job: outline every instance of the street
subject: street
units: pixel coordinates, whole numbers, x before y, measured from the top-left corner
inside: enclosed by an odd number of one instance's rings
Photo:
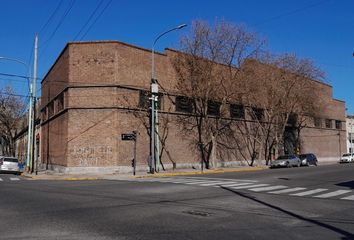
[[[64,181],[32,180],[9,174],[0,174],[0,239],[354,239],[354,164],[336,164],[323,166],[280,169],[268,169],[260,171],[225,173],[189,176],[179,176],[160,178],[133,178],[126,180]]]

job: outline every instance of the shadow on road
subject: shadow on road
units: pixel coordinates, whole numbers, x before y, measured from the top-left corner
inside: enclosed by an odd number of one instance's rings
[[[354,234],[351,233],[339,228],[330,225],[319,221],[307,218],[297,214],[273,205],[265,202],[254,197],[240,192],[235,191],[226,187],[220,186],[223,189],[238,195],[245,198],[249,199],[253,201],[271,208],[279,211],[293,217],[297,218],[297,219],[311,223],[327,229],[343,235],[343,240],[345,240],[354,239]]]
[[[347,187],[353,189],[354,189],[354,181],[349,181],[347,182],[343,182],[338,184],[334,184],[338,186]]]

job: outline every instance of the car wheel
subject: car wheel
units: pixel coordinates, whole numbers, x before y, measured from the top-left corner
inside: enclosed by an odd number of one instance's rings
[[[317,160],[314,162],[314,166],[317,166],[318,165]]]
[[[291,166],[289,162],[286,162],[286,167],[288,168],[292,167]]]

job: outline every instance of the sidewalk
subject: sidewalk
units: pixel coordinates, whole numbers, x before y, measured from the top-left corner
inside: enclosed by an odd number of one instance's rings
[[[184,169],[168,170],[153,174],[148,173],[144,172],[138,172],[134,177],[132,173],[125,173],[103,174],[92,174],[88,173],[80,174],[71,174],[59,173],[52,171],[48,171],[38,172],[38,175],[33,174],[24,172],[21,175],[32,180],[55,180],[72,181],[95,180],[124,180],[138,178],[154,178],[161,177],[184,176],[212,174],[218,173],[235,172],[254,171],[258,171],[269,168],[264,166],[259,166],[255,167],[242,167],[222,168],[212,169],[203,171],[192,169]]]

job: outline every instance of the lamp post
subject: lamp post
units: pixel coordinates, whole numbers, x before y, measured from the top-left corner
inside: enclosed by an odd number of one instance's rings
[[[32,139],[32,114],[33,106],[32,108],[33,103],[32,101],[33,99],[32,84],[30,81],[29,76],[27,79],[29,83],[29,106],[28,125],[28,133],[27,140],[28,138],[27,147],[27,153],[26,166],[28,170],[30,166],[31,149]],[[30,68],[28,64],[23,61],[13,58],[5,57],[1,56],[0,59],[1,60],[6,60],[16,62],[21,64],[27,68],[27,75],[30,71]]]
[[[154,173],[156,169],[156,164],[159,165],[160,160],[155,158],[160,156],[158,155],[159,150],[157,150],[157,154],[155,154],[156,148],[158,144],[159,139],[155,137],[157,131],[158,133],[158,115],[156,103],[158,102],[158,85],[157,80],[155,77],[155,60],[154,58],[155,46],[158,40],[163,36],[170,32],[181,29],[187,26],[186,24],[181,24],[162,33],[157,36],[154,41],[152,47],[152,58],[151,81],[150,85],[151,91],[151,103],[150,126],[150,173]]]

